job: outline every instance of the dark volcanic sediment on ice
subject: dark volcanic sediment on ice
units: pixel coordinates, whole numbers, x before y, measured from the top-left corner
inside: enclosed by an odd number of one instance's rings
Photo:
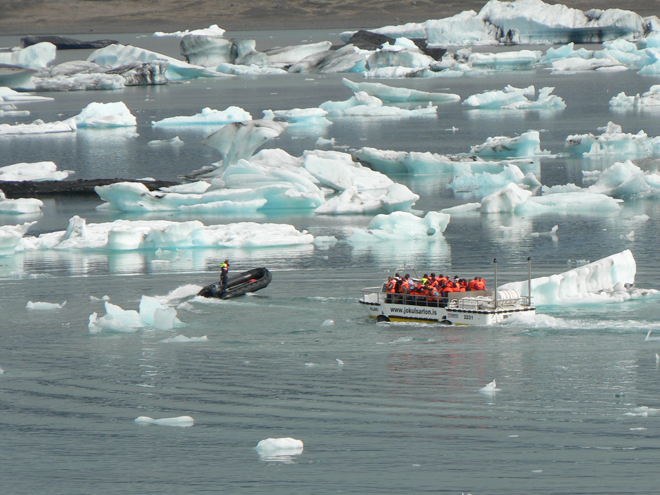
[[[10,181],[0,182],[0,190],[2,190],[7,198],[39,197],[53,195],[97,195],[93,187],[106,185],[121,182],[143,183],[150,190],[155,190],[164,187],[174,186],[180,184],[179,182],[157,180],[151,181],[117,179],[83,179],[60,181]]]
[[[75,0],[0,0],[0,32],[4,35],[106,33],[143,33],[203,28],[215,23],[227,31],[317,29],[359,29],[445,18],[467,10],[479,11],[486,2],[474,0],[459,1],[455,0],[326,0],[311,2],[307,0],[252,0],[248,2],[236,0],[107,0],[103,1]],[[550,4],[559,3],[582,10],[615,8],[633,11],[643,16],[656,15],[660,9],[658,0],[637,1],[623,0],[567,0],[559,2],[548,0]]]

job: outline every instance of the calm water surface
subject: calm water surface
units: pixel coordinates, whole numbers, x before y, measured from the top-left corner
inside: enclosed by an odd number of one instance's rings
[[[517,217],[506,215],[453,217],[442,241],[270,249],[117,253],[26,253],[0,259],[0,433],[2,494],[295,493],[656,494],[657,470],[660,396],[659,378],[660,316],[656,299],[608,305],[547,307],[537,319],[490,328],[439,328],[431,325],[377,324],[367,319],[356,301],[362,287],[378,285],[389,270],[405,262],[420,269],[484,276],[492,286],[492,258],[498,258],[501,282],[525,278],[527,255],[534,259],[534,276],[553,274],[574,266],[569,260],[594,260],[630,248],[638,264],[637,286],[659,289],[657,259],[659,206],[653,201],[627,202],[620,214]],[[111,177],[172,179],[220,159],[215,151],[198,143],[213,130],[205,127],[152,129],[150,121],[237,104],[259,119],[263,110],[310,107],[351,96],[338,75],[295,75],[283,77],[227,78],[109,92],[48,93],[55,101],[31,106],[31,119],[53,121],[75,115],[91,101],[124,101],[138,119],[137,138],[120,131],[82,131],[70,136],[6,137],[0,140],[0,165],[51,159],[80,178]],[[629,132],[660,136],[657,113],[612,113],[607,102],[620,91],[635,95],[658,81],[631,73],[555,75],[541,69],[476,78],[381,81],[395,85],[469,95],[506,86],[552,86],[568,105],[563,112],[496,113],[467,111],[457,104],[440,105],[437,120],[338,119],[326,129],[291,130],[267,145],[299,155],[321,136],[345,146],[447,153],[465,152],[488,137],[541,130],[541,147],[559,153],[568,134],[594,132],[612,120]],[[144,330],[131,334],[90,334],[87,325],[91,313],[106,314],[102,303],[89,298],[105,296],[124,309],[137,309],[142,295],[159,296],[216,280],[220,261],[229,256],[234,270],[265,265],[275,273],[271,287],[252,296],[230,301],[199,302],[188,296],[170,299],[186,327],[170,331]],[[273,216],[195,217],[208,224],[247,220],[290,223],[313,234],[346,238],[354,227],[366,227],[371,217],[327,217],[285,212]],[[99,211],[97,197],[49,199],[31,234],[64,229],[75,213],[91,222],[146,218]],[[476,199],[452,194],[442,177],[393,177],[422,196],[415,208],[436,210]],[[602,169],[612,162],[552,158],[539,161],[541,182],[548,185],[582,182],[582,170]],[[261,439],[292,436],[305,442],[304,454],[294,458],[262,459],[253,448]],[[333,39],[329,32],[261,34],[257,47]],[[196,419],[193,428],[139,426],[133,421],[140,415],[162,418],[188,415]],[[116,35],[117,39],[172,55],[178,54],[176,40]],[[178,136],[186,143],[179,149],[148,148],[147,141]],[[59,311],[27,311],[29,301],[68,302]],[[161,341],[178,334],[209,337],[207,342],[174,344]],[[547,232],[558,224],[559,242],[528,236],[531,232]],[[495,378],[501,391],[491,397],[477,391]],[[516,236],[503,237],[500,225],[516,227]],[[194,217],[161,214],[147,217],[186,220]],[[33,220],[1,217],[1,225]],[[645,223],[631,218],[644,212],[652,218]],[[620,238],[634,229],[635,242]],[[641,165],[650,169],[658,165],[651,158]],[[0,37],[5,47],[19,41]]]

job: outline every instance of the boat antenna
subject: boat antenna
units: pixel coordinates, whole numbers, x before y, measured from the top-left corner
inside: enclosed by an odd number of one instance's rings
[[[531,257],[527,257],[528,265],[528,298],[529,304],[530,306],[532,302],[531,287]]]
[[[498,289],[497,276],[497,260],[495,257],[493,261],[494,265],[494,280],[495,278],[494,285],[494,294],[495,310],[497,310],[498,299],[497,294],[498,292],[497,287]]]

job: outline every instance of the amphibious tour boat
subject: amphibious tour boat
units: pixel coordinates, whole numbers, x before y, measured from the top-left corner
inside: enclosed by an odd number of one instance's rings
[[[443,297],[435,298],[427,296],[398,293],[388,293],[386,289],[387,283],[379,287],[362,288],[363,295],[359,301],[365,308],[369,316],[380,321],[407,321],[461,325],[489,325],[499,323],[516,315],[536,313],[536,308],[531,305],[530,296],[522,296],[517,290],[478,290],[448,293]],[[398,273],[408,272],[415,273],[414,269],[407,267],[397,269]],[[495,259],[495,287],[497,287],[497,263]],[[531,293],[531,262],[528,293]],[[418,281],[416,274],[413,280]]]
[[[243,295],[249,292],[255,292],[268,286],[272,279],[272,274],[265,268],[255,268],[247,271],[229,276],[226,289],[223,292],[221,283],[217,282],[206,286],[198,293],[199,296],[208,297],[213,297],[221,299],[227,299]]]

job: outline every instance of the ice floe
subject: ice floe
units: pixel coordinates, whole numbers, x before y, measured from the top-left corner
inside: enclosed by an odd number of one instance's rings
[[[6,225],[0,226],[0,256],[13,255],[17,248],[21,249],[21,245],[24,234],[37,222],[33,222],[26,222],[21,225]]]
[[[255,449],[261,456],[294,456],[301,455],[304,447],[303,441],[288,437],[286,438],[270,438],[259,441]]]
[[[321,104],[320,108],[328,112],[328,117],[378,117],[401,118],[412,118],[437,117],[437,106],[432,105],[430,101],[426,107],[420,107],[413,109],[407,109],[389,105],[384,105],[382,100],[363,91],[359,91],[346,101],[327,101]]]
[[[626,95],[625,92],[621,92],[610,100],[609,105],[613,108],[634,109],[632,108],[643,109],[649,108],[656,109],[660,106],[660,85],[652,85],[649,90],[640,95],[639,93],[633,96]]]
[[[20,135],[41,134],[64,133],[75,132],[77,129],[74,122],[64,122],[58,121],[47,123],[39,119],[37,119],[31,123],[15,124],[0,124],[0,135]]]
[[[177,336],[165,339],[160,341],[162,343],[187,343],[206,342],[209,340],[207,336],[197,337],[189,337],[182,335],[177,335]]]
[[[62,309],[66,305],[66,301],[59,303],[53,303],[37,301],[35,302],[29,300],[26,306],[26,309],[31,310],[46,310],[46,311]]]
[[[554,87],[546,87],[539,89],[537,98],[536,100],[530,99],[536,95],[536,90],[533,85],[526,88],[518,88],[508,85],[504,90],[490,91],[470,96],[461,103],[465,106],[475,109],[500,110],[535,110],[562,109],[566,107],[564,100],[560,97],[552,94]]]
[[[434,93],[399,87],[394,87],[379,83],[363,82],[354,82],[343,77],[342,82],[355,93],[363,92],[376,97],[385,102],[391,103],[414,102],[421,102],[425,103],[432,102],[438,103],[451,102],[457,102],[461,99],[459,95],[450,93]]]
[[[153,418],[145,416],[141,416],[137,418],[136,417],[135,422],[141,425],[173,426],[176,427],[190,427],[194,425],[194,419],[189,416],[184,416],[168,418],[153,419]]]
[[[540,0],[518,0],[510,2],[491,0],[482,7],[479,13],[472,11],[466,11],[451,17],[419,23],[411,23],[395,26],[386,26],[372,31],[394,37],[427,38],[430,45],[450,45],[512,43],[528,44],[533,43],[565,43],[578,40],[582,43],[595,42],[623,37],[634,38],[643,36],[649,29],[649,23],[636,13],[617,9],[599,10],[593,9],[586,12],[559,4],[547,4]],[[345,42],[354,33],[345,31],[340,36]]]
[[[67,178],[74,171],[62,170],[58,170],[56,164],[51,161],[43,161],[45,162],[25,163],[18,163],[11,165],[0,167],[0,181],[35,181],[54,180],[59,181]]]
[[[489,383],[485,386],[479,389],[479,392],[483,394],[489,395],[494,394],[499,391],[501,391],[501,389],[497,388],[497,384],[495,379],[493,381]]]
[[[152,121],[152,126],[156,127],[177,126],[204,125],[224,125],[229,123],[249,121],[252,120],[251,114],[240,107],[231,106],[223,110],[217,110],[206,107],[201,112],[191,116],[180,116],[170,117],[157,121]]]
[[[204,28],[193,30],[188,30],[165,33],[166,32],[157,32],[153,33],[153,37],[183,37],[187,35],[215,36],[221,37],[225,34],[225,30],[221,28],[216,24],[212,24],[208,28]]]
[[[660,174],[654,172],[644,171],[639,167],[628,160],[625,162],[616,163],[602,172],[594,184],[589,187],[587,191],[598,193],[602,193],[616,198],[633,199],[656,198],[660,197]]]
[[[15,250],[29,250],[50,249],[65,250],[78,249],[112,251],[126,251],[142,249],[207,248],[239,248],[285,246],[308,244],[313,242],[313,236],[305,231],[298,231],[292,225],[284,224],[244,222],[206,226],[198,221],[177,222],[161,220],[146,220],[142,221],[118,220],[113,222],[89,224],[81,217],[75,216],[70,219],[67,230],[41,234],[37,237],[23,237],[21,242],[15,244]],[[25,233],[32,224],[26,224],[22,227],[0,227],[6,230],[9,237]]]
[[[53,43],[41,42],[24,48],[7,51],[0,51],[0,64],[11,65],[26,68],[38,69],[46,67],[54,61],[56,57],[56,47]]]
[[[442,236],[450,220],[450,215],[439,212],[429,212],[422,218],[407,212],[395,212],[388,215],[382,214],[376,215],[371,221],[366,229],[354,229],[348,240],[352,243],[372,242],[413,239],[432,240]]]
[[[170,330],[184,326],[178,318],[176,309],[160,302],[157,298],[143,295],[139,307],[139,311],[124,309],[107,301],[105,303],[106,314],[100,318],[95,311],[89,318],[88,329],[91,334],[97,334],[102,332],[117,333],[134,333],[143,328],[148,327],[160,330]]]
[[[456,176],[453,180],[447,187],[452,189],[456,192],[475,191],[479,191],[483,194],[487,194],[495,189],[500,189],[510,183],[532,187],[538,187],[542,185],[533,173],[524,174],[518,166],[514,164],[507,164],[502,172],[495,174],[487,172]]]
[[[153,140],[148,142],[147,145],[153,147],[165,147],[174,146],[176,147],[185,145],[184,143],[178,136],[174,136],[176,137],[170,139],[164,140]]]
[[[591,133],[583,134],[569,135],[565,141],[565,148],[568,152],[585,156],[622,155],[626,157],[645,157],[653,155],[656,149],[660,147],[660,138],[649,138],[647,134],[641,130],[636,134],[624,133],[621,126],[610,121],[605,127],[597,128],[603,133],[597,136]]]
[[[634,285],[636,270],[636,264],[631,250],[625,250],[592,263],[580,266],[566,272],[545,277],[531,279],[532,301],[534,305],[554,305],[584,303],[619,302],[636,298],[653,296],[657,291],[650,289],[636,289]],[[515,289],[524,295],[528,295],[528,280],[501,285],[500,289]]]
[[[34,198],[29,198],[7,199],[3,191],[0,190],[0,215],[5,214],[12,214],[16,215],[25,214],[32,214],[41,212],[41,208],[43,207],[43,203],[41,200]]]
[[[540,145],[540,132],[531,130],[514,137],[500,136],[490,137],[482,144],[471,147],[470,153],[483,158],[496,158],[519,157],[531,157],[551,154],[546,150],[541,150]]]
[[[68,124],[73,123],[75,127],[80,128],[88,127],[95,128],[129,127],[137,125],[137,119],[131,113],[127,106],[122,102],[100,103],[96,102],[92,102],[85,107],[79,114],[64,122]]]

